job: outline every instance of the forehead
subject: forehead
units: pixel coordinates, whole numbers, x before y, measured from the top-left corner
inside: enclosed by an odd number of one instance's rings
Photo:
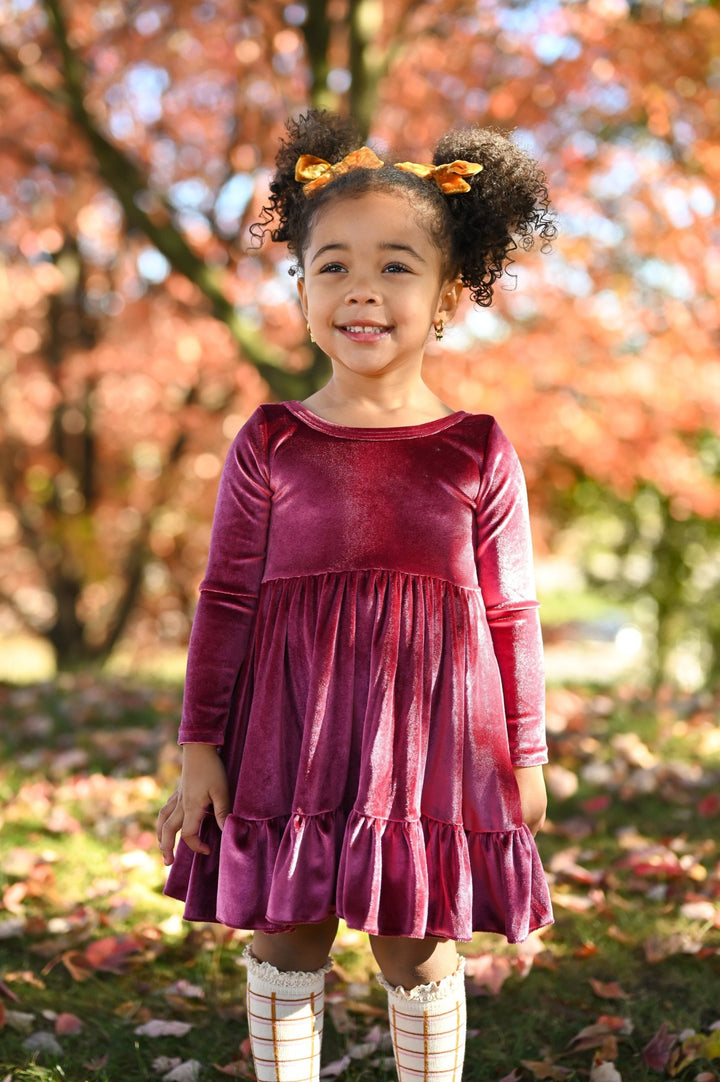
[[[430,210],[419,202],[414,202],[405,192],[369,192],[358,196],[342,196],[330,201],[319,209],[312,222],[309,238],[308,250],[327,243],[339,243],[363,245],[376,241],[396,240],[436,251],[436,246],[428,226]]]

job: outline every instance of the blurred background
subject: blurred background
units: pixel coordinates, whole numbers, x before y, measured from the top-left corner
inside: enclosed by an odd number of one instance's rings
[[[720,674],[720,367],[718,356],[720,117],[720,11],[715,3],[674,0],[428,0],[63,0],[1,0],[0,10],[0,679],[43,680],[56,672],[101,666],[113,673],[181,674],[223,455],[238,428],[262,400],[304,397],[326,377],[325,361],[309,345],[283,246],[251,250],[248,230],[266,199],[269,170],[286,118],[312,104],[354,114],[374,148],[423,162],[447,127],[477,123],[505,128],[544,165],[559,220],[560,235],[551,253],[520,251],[490,310],[463,308],[441,344],[428,344],[427,379],[452,407],[494,413],[517,446],[528,477],[551,681],[630,681],[653,690],[665,684],[693,694],[717,690]]]

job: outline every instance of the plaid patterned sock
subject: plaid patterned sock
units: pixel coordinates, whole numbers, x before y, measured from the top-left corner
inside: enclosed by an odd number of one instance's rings
[[[418,986],[408,991],[401,987],[394,988],[380,975],[378,980],[388,993],[388,1004],[392,1039],[399,1082],[461,1082],[465,1047],[466,1021],[466,1005],[464,979],[464,958],[459,958],[456,972],[437,982]]]
[[[247,970],[247,1011],[251,1045],[258,1082],[318,1082],[323,1021],[325,975],[331,967],[331,961],[316,972],[282,972],[268,963],[258,961],[247,948],[243,955]]]

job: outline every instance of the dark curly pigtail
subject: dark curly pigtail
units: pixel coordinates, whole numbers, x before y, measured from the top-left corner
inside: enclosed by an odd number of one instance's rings
[[[449,195],[446,200],[452,225],[452,259],[463,282],[469,289],[472,299],[480,306],[490,306],[494,284],[513,262],[511,254],[519,245],[528,251],[533,245],[535,232],[546,247],[556,235],[557,229],[550,207],[545,175],[534,160],[524,153],[505,133],[490,129],[470,128],[450,131],[438,143],[433,160],[436,166],[459,159],[482,163],[483,170],[470,180],[470,192],[457,196]]]
[[[270,185],[270,201],[263,209],[261,220],[250,227],[250,233],[260,246],[268,233],[273,241],[286,242],[292,254],[301,261],[309,227],[319,205],[318,201],[308,201],[301,186],[295,179],[295,169],[299,156],[309,154],[333,163],[360,146],[361,141],[354,122],[349,118],[319,110],[311,110],[295,119],[290,119],[286,124],[287,138],[282,141],[276,157],[276,170]],[[272,222],[278,222],[273,229]]]

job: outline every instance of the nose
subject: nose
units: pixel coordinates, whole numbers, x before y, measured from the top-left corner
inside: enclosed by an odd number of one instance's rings
[[[351,304],[379,304],[381,299],[379,291],[374,284],[363,276],[362,278],[356,277],[349,283],[346,291],[345,298],[346,303]]]

